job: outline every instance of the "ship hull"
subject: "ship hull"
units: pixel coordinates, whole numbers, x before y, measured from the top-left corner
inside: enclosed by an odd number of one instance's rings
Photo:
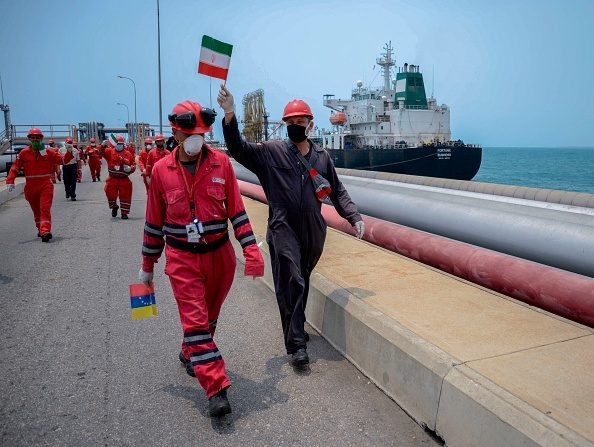
[[[366,147],[362,149],[350,150],[326,149],[330,155],[336,167],[341,168],[380,171],[385,172],[463,180],[471,180],[479,170],[482,158],[482,148],[478,147],[466,146],[436,145],[438,146],[424,146],[409,148],[382,149]]]

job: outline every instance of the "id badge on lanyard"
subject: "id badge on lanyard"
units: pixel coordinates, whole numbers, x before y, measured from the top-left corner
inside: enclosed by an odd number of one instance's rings
[[[192,216],[192,222],[186,225],[186,231],[188,242],[193,243],[198,243],[200,240],[204,231],[202,223],[198,219],[195,214],[195,207],[193,194],[194,188],[194,183],[192,183],[192,187],[190,188],[187,181],[183,167],[178,164],[178,168],[179,168],[186,187],[186,190],[188,197],[190,209]]]

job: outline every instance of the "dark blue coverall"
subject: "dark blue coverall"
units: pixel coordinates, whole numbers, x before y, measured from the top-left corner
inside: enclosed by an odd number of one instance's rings
[[[306,348],[304,323],[310,276],[322,253],[326,235],[326,224],[321,212],[321,204],[316,197],[313,184],[304,166],[289,148],[290,141],[273,140],[260,143],[251,143],[244,140],[239,132],[235,115],[228,125],[223,117],[223,129],[225,141],[230,154],[241,164],[254,173],[260,181],[269,204],[269,214],[266,240],[269,246],[276,297],[280,312],[287,354],[292,354],[301,348]],[[330,198],[339,215],[348,220],[351,225],[362,219],[344,186],[339,180],[329,154],[309,140],[310,150],[306,157],[311,165],[330,183],[332,190]]]

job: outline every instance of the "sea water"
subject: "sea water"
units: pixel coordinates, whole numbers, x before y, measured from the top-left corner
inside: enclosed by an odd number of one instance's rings
[[[488,147],[483,149],[483,155],[480,170],[473,179],[474,181],[571,191],[585,192],[594,194],[594,148],[526,148],[504,147]]]

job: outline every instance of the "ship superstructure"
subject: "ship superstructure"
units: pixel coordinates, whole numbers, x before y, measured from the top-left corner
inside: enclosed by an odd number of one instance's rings
[[[450,109],[446,104],[438,105],[433,95],[427,99],[423,77],[419,66],[405,63],[396,73],[396,79],[392,79],[392,69],[395,65],[392,46],[389,42],[384,47],[384,53],[375,61],[382,71],[384,85],[376,88],[364,87],[362,82],[358,81],[349,99],[337,99],[332,95],[324,95],[324,105],[334,111],[330,118],[334,130],[321,134],[321,145],[331,152],[337,166],[358,169],[366,169],[463,179],[472,179],[480,166],[482,151],[479,146],[465,144],[460,140],[452,141],[450,126]],[[445,161],[439,166],[430,158]],[[417,160],[418,156],[429,159],[424,162]],[[340,151],[357,153],[341,155]],[[425,148],[421,152],[412,150]],[[462,162],[467,166],[461,167]]]

